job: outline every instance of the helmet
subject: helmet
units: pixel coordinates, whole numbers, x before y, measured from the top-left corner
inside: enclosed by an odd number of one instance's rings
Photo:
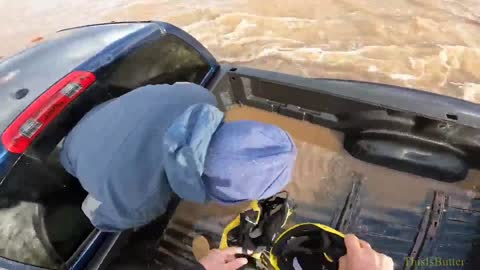
[[[231,222],[225,227],[220,244],[221,249],[233,246],[237,246],[242,247],[244,251],[249,250],[255,252],[248,257],[250,268],[257,269],[269,269],[269,251],[275,239],[285,226],[293,211],[292,202],[288,200],[288,193],[282,192],[268,198],[257,201],[252,201],[249,209],[241,213]]]
[[[346,254],[346,248],[344,242],[344,235],[340,232],[332,228],[322,224],[314,223],[302,223],[294,226],[286,230],[278,236],[272,246],[270,253],[269,261],[273,269],[278,270],[295,270],[299,269],[306,270],[311,270],[323,269],[334,270],[338,269],[338,262],[339,258]]]
[[[325,269],[330,270],[338,270],[338,261],[340,257],[346,254],[346,248],[344,244],[344,235],[340,232],[323,224],[313,223],[304,223],[295,225],[285,230],[289,218],[293,212],[293,204],[285,191],[263,200],[252,202],[249,209],[241,213],[230,223],[225,227],[220,244],[221,249],[233,246],[239,246],[246,250],[255,251],[252,255],[248,256],[249,262],[243,269],[293,270]]]

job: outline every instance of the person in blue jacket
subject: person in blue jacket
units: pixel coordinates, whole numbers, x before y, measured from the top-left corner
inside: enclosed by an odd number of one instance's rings
[[[290,179],[296,156],[296,148],[290,136],[283,130],[275,126],[253,121],[224,122],[224,114],[216,106],[216,98],[207,90],[198,85],[187,83],[177,83],[173,85],[150,85],[139,88],[96,107],[82,118],[65,139],[61,155],[61,163],[68,172],[79,179],[82,186],[89,193],[81,208],[95,227],[104,231],[119,231],[143,226],[165,213],[167,204],[174,194],[185,200],[200,203],[212,201],[229,204],[269,197],[282,190]]]

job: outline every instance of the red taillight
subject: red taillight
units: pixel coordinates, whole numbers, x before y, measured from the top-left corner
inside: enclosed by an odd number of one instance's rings
[[[59,81],[51,87],[30,105],[26,109],[23,113],[21,113],[5,131],[2,136],[2,141],[5,148],[9,151],[15,153],[22,153],[28,148],[31,143],[46,127],[50,122],[56,118],[63,109],[91,85],[96,81],[95,75],[89,72],[81,71],[74,71]]]

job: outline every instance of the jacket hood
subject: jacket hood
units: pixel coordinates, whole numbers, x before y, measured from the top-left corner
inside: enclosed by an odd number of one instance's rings
[[[295,162],[297,152],[294,142],[287,132],[277,126],[255,121],[236,121],[223,124],[214,135],[209,147],[204,172],[204,179],[209,197],[214,201],[224,204],[233,204],[249,200],[257,200],[267,198],[281,191],[290,182]]]
[[[225,115],[217,108],[211,105],[205,104],[198,104],[190,107],[180,116],[176,119],[168,129],[164,137],[164,167],[168,182],[172,189],[180,198],[199,203],[203,203],[207,202],[209,197],[207,193],[205,184],[202,178],[206,158],[209,145],[215,132],[221,125]]]
[[[191,107],[175,120],[168,130],[164,138],[165,155],[164,160],[165,171],[170,187],[180,198],[199,203],[204,203],[211,200],[224,204],[233,204],[249,200],[256,200],[269,197],[282,190],[290,181],[296,157],[296,147],[290,136],[283,130],[277,126],[254,121],[245,121],[223,122],[224,114],[214,106],[203,104],[199,104]]]

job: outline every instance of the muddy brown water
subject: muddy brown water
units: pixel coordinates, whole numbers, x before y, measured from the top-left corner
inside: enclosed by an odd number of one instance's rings
[[[99,22],[130,20],[164,20],[182,27],[207,47],[219,61],[309,77],[325,77],[378,82],[415,88],[480,103],[480,2],[476,0],[401,0],[389,1],[367,0],[363,1],[347,0],[208,0],[204,1],[188,0],[116,0],[104,1],[24,0],[20,1],[0,0],[0,59],[43,41],[58,29]],[[237,108],[228,113],[228,119],[255,119],[276,124],[286,129],[294,136],[299,152],[293,181],[288,188],[296,199],[308,203],[321,196],[334,196],[335,184],[331,177],[348,178],[350,170],[360,172],[368,178],[369,189],[380,188],[375,194],[380,199],[389,197],[392,208],[405,196],[416,198],[428,188],[429,180],[379,167],[353,159],[342,149],[342,135],[327,129],[250,108]],[[29,221],[17,213],[20,208],[0,215],[12,217],[0,221],[0,232],[8,237],[0,241],[9,244],[12,250],[0,248],[0,255],[18,253],[19,259],[29,255],[34,262],[37,256],[44,257],[37,249],[37,241],[28,228],[23,230],[18,226],[28,226]],[[197,206],[185,204],[179,209],[185,209],[194,217],[213,215],[227,216],[239,210],[213,207],[195,211]],[[480,173],[472,170],[467,179],[454,186],[438,183],[437,188],[451,190],[459,186],[474,190],[479,183]],[[407,180],[417,182],[419,189],[412,189],[403,183]],[[20,234],[26,237],[21,242],[11,242]],[[22,205],[21,207],[32,208],[36,206]],[[30,244],[32,251],[30,255],[27,248]],[[412,199],[412,205],[418,202]]]
[[[475,102],[480,102],[480,2],[476,0],[399,0],[389,1],[367,0],[363,1],[349,0],[236,0],[229,1],[215,0],[200,1],[188,0],[121,0],[99,1],[94,0],[76,1],[50,0],[43,1],[29,0],[18,1],[0,0],[0,56],[7,56],[25,47],[42,41],[39,37],[48,37],[50,33],[62,28],[108,21],[141,20],[161,20],[173,23],[183,28],[199,40],[221,61],[310,77],[328,77],[379,82],[410,87],[447,95]]]
[[[298,155],[291,185],[288,188],[292,194],[300,200],[314,201],[316,189],[336,189],[320,182],[331,177],[350,177],[349,172],[357,172],[365,176],[371,184],[378,187],[378,196],[385,196],[393,203],[396,199],[404,201],[406,197],[418,197],[414,192],[425,192],[428,186],[432,184],[432,180],[367,163],[354,158],[343,148],[343,134],[323,127],[250,107],[243,106],[232,109],[227,114],[227,120],[255,120],[278,125],[292,135],[298,149]],[[476,178],[478,171],[472,169],[466,180],[456,183],[456,186],[444,183],[435,184],[435,188],[447,190],[460,187],[465,187],[476,190],[476,186],[469,186]],[[414,184],[418,189],[414,190],[404,183]],[[334,193],[330,190],[329,195]]]

